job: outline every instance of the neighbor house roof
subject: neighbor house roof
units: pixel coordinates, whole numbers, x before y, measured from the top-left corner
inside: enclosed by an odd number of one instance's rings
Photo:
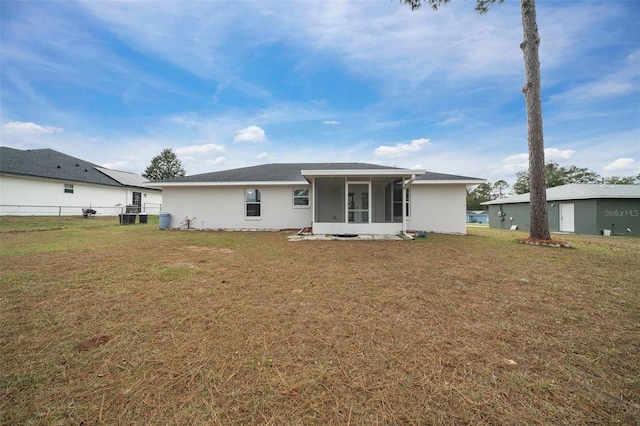
[[[141,176],[132,173],[115,171],[101,167],[97,165],[62,153],[51,149],[22,150],[6,147],[0,147],[0,172],[19,176],[58,180],[68,182],[75,182],[119,187],[124,186],[147,188],[148,181]]]
[[[580,184],[574,183],[546,189],[546,197],[547,201],[558,201],[584,199],[605,199],[620,198],[624,199],[633,198],[640,198],[640,185],[620,185]],[[523,203],[529,203],[531,194],[527,193],[506,198],[498,199],[482,203],[484,205]]]
[[[331,175],[335,176],[371,174],[407,176],[416,175],[416,182],[445,181],[464,183],[471,180],[475,184],[484,182],[484,180],[460,176],[426,172],[422,170],[415,170],[365,163],[273,163],[221,171],[167,179],[151,182],[155,186],[173,186],[211,184],[240,184],[248,182],[281,183],[308,183],[304,176]]]

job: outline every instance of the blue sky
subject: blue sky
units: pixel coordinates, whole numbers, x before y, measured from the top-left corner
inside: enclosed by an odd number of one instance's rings
[[[508,1],[482,16],[473,11],[475,1],[455,1],[435,12],[426,7],[416,12],[396,1],[164,1],[160,2],[88,1],[1,1],[1,145],[22,149],[50,148],[114,169],[141,173],[164,148],[173,149],[189,175],[270,162],[367,162],[513,182],[527,164],[527,137],[525,107],[521,91],[524,81],[519,2]],[[640,174],[640,1],[578,1],[538,0],[546,160],[587,168],[604,176]]]

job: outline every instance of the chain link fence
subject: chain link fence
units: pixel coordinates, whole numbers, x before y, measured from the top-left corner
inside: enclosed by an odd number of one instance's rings
[[[158,216],[161,211],[161,205],[154,203],[145,203],[140,206],[75,206],[19,205],[8,205],[0,204],[0,231],[7,232],[25,230],[51,229],[69,227],[93,227],[108,226],[116,224],[158,224]]]

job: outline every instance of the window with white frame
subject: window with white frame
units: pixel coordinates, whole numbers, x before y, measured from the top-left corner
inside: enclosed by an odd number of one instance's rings
[[[72,184],[64,184],[64,193],[73,194],[74,192],[74,185]]]
[[[261,217],[261,189],[245,189],[245,213],[246,217],[250,217],[257,218]]]
[[[394,187],[393,201],[394,209],[394,217],[402,217],[402,182],[397,182]],[[410,192],[409,188],[405,188],[406,193],[405,194],[406,199],[405,202],[405,216],[410,218]]]
[[[293,206],[302,208],[305,207],[309,207],[309,189],[300,188],[298,189],[293,189]]]

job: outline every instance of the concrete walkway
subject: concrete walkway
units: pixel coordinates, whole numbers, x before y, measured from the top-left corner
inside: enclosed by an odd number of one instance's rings
[[[370,241],[374,240],[379,241],[399,241],[404,239],[398,235],[360,235],[352,237],[344,237],[329,235],[293,235],[288,237],[288,241],[327,241],[338,240],[343,241],[366,240]]]

